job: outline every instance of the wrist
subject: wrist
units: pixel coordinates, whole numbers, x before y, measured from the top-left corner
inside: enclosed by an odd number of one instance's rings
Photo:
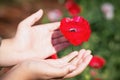
[[[5,74],[2,76],[0,80],[30,80],[28,78],[30,77],[29,73],[25,66],[24,66],[20,64],[19,64],[15,66]]]
[[[5,62],[6,59],[10,59],[8,57],[9,54],[7,53],[11,53],[12,49],[12,46],[11,39],[1,39],[0,52],[0,66],[7,66]]]

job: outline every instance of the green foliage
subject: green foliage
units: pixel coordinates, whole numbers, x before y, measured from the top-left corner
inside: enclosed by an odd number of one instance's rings
[[[111,0],[76,0],[77,3],[81,6],[82,10],[82,11],[80,15],[81,16],[85,17],[90,23],[92,31],[92,34],[90,40],[87,42],[82,44],[81,46],[75,47],[72,48],[71,46],[67,49],[61,52],[60,53],[59,55],[60,57],[68,53],[69,53],[69,51],[73,49],[74,50],[78,50],[83,48],[87,49],[91,49],[93,55],[99,55],[105,58],[106,62],[106,64],[103,69],[98,70],[99,72],[98,78],[101,78],[103,80],[120,80],[120,75],[119,77],[120,71],[120,57],[119,59],[120,53],[120,20],[120,14],[119,5],[120,1],[118,0],[115,1]],[[111,3],[114,7],[114,18],[111,20],[107,20],[101,10],[101,5],[107,2]],[[87,68],[84,72],[76,77],[69,79],[66,80],[93,80],[95,79],[91,78],[90,72],[91,68]]]

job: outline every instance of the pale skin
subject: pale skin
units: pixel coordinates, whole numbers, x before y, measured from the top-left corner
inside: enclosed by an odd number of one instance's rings
[[[55,30],[59,28],[60,23],[58,22],[51,23],[38,25],[33,26],[33,24],[41,18],[43,14],[43,12],[44,11],[40,10],[38,11],[21,22],[20,23],[18,26],[18,28],[15,37],[14,37],[10,39],[3,39],[2,42],[0,49],[0,66],[11,66],[23,61],[29,59],[37,58],[44,59],[56,53],[61,50],[70,45],[70,44],[63,36],[60,32],[59,30]]]
[[[66,78],[70,78],[75,76],[79,74],[84,71],[85,67],[86,68],[90,61],[92,57],[91,52],[92,51],[88,50],[83,49],[79,51],[75,51],[64,57],[59,59],[53,60],[55,59],[50,59],[44,60],[36,59],[28,60],[22,63],[17,65],[11,69],[8,73],[1,78],[1,80],[38,80],[36,79],[43,80],[48,80],[52,79],[53,80],[58,80],[56,79],[62,80]]]
[[[6,39],[2,40],[2,44],[0,48],[0,66],[5,66],[5,67],[9,66],[13,66],[6,74],[2,76],[0,80],[34,80],[38,79],[43,80],[55,79],[55,80],[59,79],[63,79],[73,77],[79,74],[84,71],[84,70],[87,66],[92,58],[91,52],[92,51],[83,49],[79,51],[75,51],[64,57],[59,59],[53,60],[55,59],[45,59],[48,57],[55,53],[56,53],[60,50],[65,48],[65,47],[69,46],[69,42],[64,38],[58,29],[60,24],[59,22],[51,23],[46,24],[38,25],[33,26],[34,23],[40,19],[44,11],[40,10],[39,11],[35,13],[21,22],[18,26],[18,28],[15,37],[14,37],[10,39]]]

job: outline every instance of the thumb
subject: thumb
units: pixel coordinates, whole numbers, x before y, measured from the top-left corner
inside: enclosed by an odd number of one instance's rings
[[[43,13],[43,10],[41,9],[39,10],[35,13],[30,16],[22,21],[19,25],[20,26],[31,26],[42,17]]]
[[[31,28],[30,27],[37,21],[41,18],[43,14],[43,10],[40,9],[40,10],[33,14],[27,18],[25,19],[21,22],[20,23],[18,26],[17,32],[15,37],[17,38],[14,38],[18,40],[19,41],[20,39],[23,44],[25,43],[23,42],[29,40],[30,32]]]

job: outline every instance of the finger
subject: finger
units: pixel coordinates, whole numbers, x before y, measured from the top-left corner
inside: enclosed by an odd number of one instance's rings
[[[31,26],[42,17],[43,13],[43,10],[41,8],[40,10],[30,16],[22,21],[19,25],[20,26]]]
[[[86,50],[85,49],[81,49],[79,52],[77,57],[70,62],[71,64],[75,65],[79,64],[79,61],[82,61],[82,58]]]
[[[86,50],[83,55],[82,58],[79,62],[79,64],[82,62],[85,57],[91,54],[91,50]]]
[[[84,54],[83,58],[90,54],[91,54],[91,50],[86,50],[84,53]]]
[[[38,26],[43,27],[44,27],[49,30],[52,31],[53,31],[59,28],[60,24],[60,22],[56,22],[52,23],[49,23],[41,25]]]
[[[65,62],[66,63],[67,63],[77,56],[79,54],[77,53],[79,52],[75,51],[73,52],[62,58],[61,57],[61,61]]]
[[[65,37],[61,36],[61,37],[53,39],[52,42],[53,46],[54,45],[64,42],[67,42],[68,41]]]
[[[62,50],[71,45],[70,44],[69,42],[64,42],[56,45],[54,45],[54,47],[57,52]]]
[[[52,37],[53,39],[56,38],[63,36],[62,33],[58,30],[56,31],[54,31]]]
[[[92,58],[92,55],[88,55],[88,57],[87,55],[81,64],[79,64],[78,68],[71,73],[65,76],[65,78],[70,78],[75,76],[81,73],[81,71],[82,73],[84,69],[85,71],[85,69],[89,63]]]

